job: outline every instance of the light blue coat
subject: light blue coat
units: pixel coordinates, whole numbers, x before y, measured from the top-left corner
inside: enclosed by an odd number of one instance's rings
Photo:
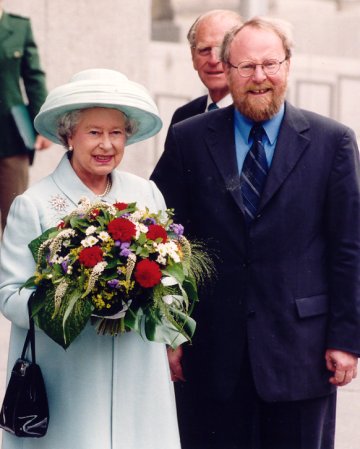
[[[83,332],[66,351],[54,342],[41,331],[36,331],[37,360],[43,372],[48,394],[50,413],[50,422],[47,435],[40,439],[21,439],[4,432],[2,449],[180,449],[173,390],[170,379],[165,347],[161,344],[143,341],[139,335],[132,332],[118,337],[98,336],[92,326],[88,325]],[[75,208],[81,197],[85,196],[92,200],[97,198],[77,177],[65,155],[53,173],[31,187],[15,200],[10,211],[1,249],[0,294],[0,310],[12,323],[9,354],[8,371],[20,355],[28,326],[27,305],[30,291],[24,289],[19,293],[19,288],[34,272],[35,264],[27,244],[49,227],[56,225],[61,218]],[[105,199],[109,202],[135,202],[154,211],[165,208],[163,197],[154,183],[128,173],[113,171],[112,176],[113,185],[110,192]]]

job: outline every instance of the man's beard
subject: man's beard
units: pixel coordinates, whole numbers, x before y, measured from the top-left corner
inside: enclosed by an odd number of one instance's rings
[[[260,122],[268,120],[278,113],[285,99],[287,87],[287,82],[285,82],[280,86],[266,86],[271,88],[270,94],[258,97],[247,92],[245,93],[240,93],[231,89],[234,86],[230,86],[231,94],[232,94],[235,106],[242,115],[255,122]],[[253,90],[258,90],[266,87],[255,86],[257,87]]]

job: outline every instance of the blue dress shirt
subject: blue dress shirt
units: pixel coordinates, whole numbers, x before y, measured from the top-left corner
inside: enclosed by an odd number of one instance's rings
[[[235,136],[236,154],[239,173],[241,173],[243,164],[247,153],[251,147],[253,140],[250,136],[250,132],[254,122],[249,120],[244,116],[235,108],[234,110]],[[277,114],[269,120],[262,123],[266,136],[263,140],[268,165],[270,168],[273,157],[280,127],[284,114],[284,103]]]

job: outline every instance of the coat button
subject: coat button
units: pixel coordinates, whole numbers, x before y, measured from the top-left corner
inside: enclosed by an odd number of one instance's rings
[[[256,316],[256,312],[253,310],[251,310],[247,312],[247,317],[250,318],[254,318]]]

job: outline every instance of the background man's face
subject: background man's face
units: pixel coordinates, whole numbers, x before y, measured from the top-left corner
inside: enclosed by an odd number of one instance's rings
[[[195,48],[191,48],[194,69],[197,71],[200,78],[209,91],[216,90],[224,91],[224,95],[229,92],[226,79],[221,62],[219,60],[219,53],[223,38],[226,32],[235,25],[234,20],[224,17],[210,17],[202,20],[197,26],[196,33]]]

